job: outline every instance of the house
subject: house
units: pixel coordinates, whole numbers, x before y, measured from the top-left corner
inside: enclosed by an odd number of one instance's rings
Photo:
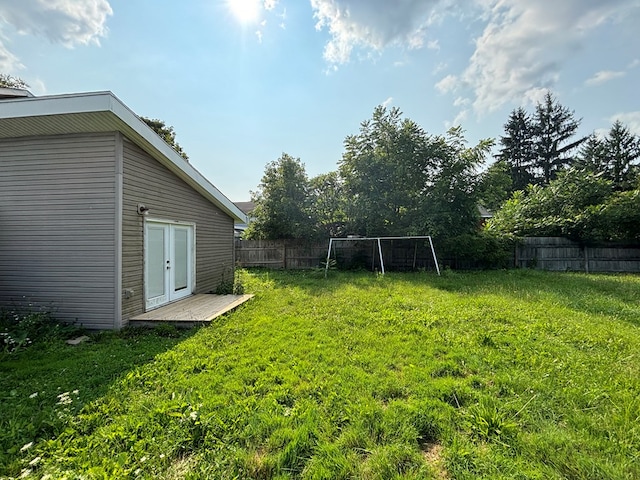
[[[35,97],[4,87],[0,92],[0,308],[26,304],[50,307],[57,319],[77,322],[90,329],[119,329],[127,325],[131,317],[196,293],[207,293],[215,289],[234,268],[234,221],[246,221],[244,214],[190,164],[179,155],[111,92],[88,93]]]
[[[246,216],[246,220],[241,222],[237,221],[235,223],[235,236],[239,239],[247,228],[249,224],[252,220],[252,213],[256,206],[254,201],[248,201],[246,202],[235,202],[236,207],[238,207]]]

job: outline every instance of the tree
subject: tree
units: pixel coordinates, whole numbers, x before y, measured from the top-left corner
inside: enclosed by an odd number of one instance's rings
[[[508,199],[513,191],[522,189],[514,189],[511,174],[512,170],[504,161],[499,160],[488,167],[480,176],[477,191],[480,204],[486,208],[493,212],[497,211]]]
[[[635,184],[640,173],[637,161],[640,157],[640,139],[637,135],[633,135],[620,121],[616,121],[613,125],[604,141],[603,148],[607,166],[606,170],[607,178],[611,179],[618,190],[626,190],[632,188]]]
[[[528,113],[521,106],[511,112],[507,122],[504,126],[505,131],[505,135],[500,137],[499,141],[501,148],[496,158],[508,167],[508,172],[512,180],[511,191],[525,189],[535,178],[533,171],[536,161],[536,157],[534,133],[534,124]]]
[[[558,103],[551,94],[547,93],[542,103],[537,104],[533,120],[533,128],[536,159],[535,165],[541,174],[541,182],[546,185],[557,176],[558,172],[571,165],[575,159],[570,154],[585,141],[587,136],[574,141],[570,141],[575,134],[581,122],[574,118],[574,113]]]
[[[145,117],[139,117],[153,130],[170,146],[187,161],[190,160],[188,156],[183,150],[176,140],[176,134],[172,126],[167,126],[164,121],[157,119],[152,119]]]
[[[0,87],[8,88],[12,88],[25,90],[30,87],[22,78],[12,76],[8,74],[0,73]]]
[[[336,171],[318,175],[310,180],[309,185],[310,203],[311,217],[316,220],[316,231],[319,236],[327,237],[337,237],[346,235],[346,210],[347,200],[344,189],[344,183]]]
[[[595,174],[599,174],[606,171],[607,156],[603,140],[599,138],[596,134],[590,134],[581,146],[575,165]]]
[[[593,215],[594,210],[607,203],[613,192],[612,183],[599,175],[573,168],[562,172],[546,186],[530,185],[526,191],[517,191],[494,216],[487,224],[487,230],[492,233],[507,234],[519,236],[566,236],[578,239],[590,239],[602,235],[596,231]]]
[[[476,147],[467,148],[463,131],[459,126],[449,130],[445,136],[430,136],[412,120],[401,118],[402,113],[396,108],[389,110],[379,105],[374,111],[372,119],[362,122],[359,133],[345,138],[345,151],[339,166],[339,172],[343,179],[348,200],[346,208],[350,232],[369,236],[388,235],[416,235],[427,234],[444,237],[467,233],[477,229],[478,221],[477,167],[482,163],[494,141],[488,140],[482,141]]]
[[[616,121],[604,138],[600,138],[594,134],[590,135],[582,147],[579,154],[579,164],[590,172],[602,175],[613,183],[615,189],[623,191],[635,188],[640,177],[640,167],[637,162],[640,157],[640,137],[631,133],[621,122]]]
[[[254,219],[249,225],[245,233],[245,238],[252,239],[296,239],[307,238],[314,235],[314,220],[310,215],[309,183],[304,164],[298,159],[284,153],[280,158],[267,164],[263,177],[256,192],[251,192],[251,197],[256,206],[253,212]]]
[[[417,216],[418,222],[421,218],[427,221],[426,226],[419,225],[419,229],[415,233],[427,231],[431,234],[443,238],[471,234],[477,230],[479,222],[478,206],[480,202],[480,195],[478,169],[495,143],[492,139],[481,140],[475,147],[467,147],[463,129],[459,126],[449,129],[445,137],[432,137],[432,147],[439,154],[435,156],[433,176],[421,198],[421,215]]]
[[[426,179],[431,176],[433,169],[433,159],[431,143],[422,128],[411,120],[401,118],[402,112],[396,108],[389,110],[380,105],[374,110],[372,118],[361,123],[359,134],[349,136],[344,140],[345,151],[339,164],[339,172],[344,181],[345,191],[349,200],[346,210],[350,232],[365,235],[406,235],[417,214],[418,201],[426,186]]]

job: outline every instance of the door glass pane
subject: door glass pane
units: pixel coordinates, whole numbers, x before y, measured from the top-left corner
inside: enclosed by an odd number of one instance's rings
[[[148,276],[147,280],[148,292],[147,297],[152,298],[164,295],[165,291],[165,231],[164,227],[159,227],[149,226],[148,231],[148,251],[147,262]]]
[[[174,290],[177,291],[186,289],[188,285],[188,229],[176,228],[174,230],[174,249],[175,253],[174,278]]]

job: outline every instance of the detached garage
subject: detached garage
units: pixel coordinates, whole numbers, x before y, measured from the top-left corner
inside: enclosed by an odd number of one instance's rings
[[[225,276],[228,281],[234,266],[234,221],[245,222],[245,216],[238,208],[110,92],[34,97],[23,91],[0,88],[0,308],[28,304],[50,307],[57,318],[78,323],[92,329],[121,329],[134,316],[191,295],[215,290]]]

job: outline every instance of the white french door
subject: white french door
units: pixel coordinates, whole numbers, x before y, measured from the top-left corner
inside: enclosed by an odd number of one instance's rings
[[[145,221],[145,287],[146,309],[153,308],[190,295],[193,290],[195,268],[194,259],[194,229],[192,225],[166,223],[155,221]]]

